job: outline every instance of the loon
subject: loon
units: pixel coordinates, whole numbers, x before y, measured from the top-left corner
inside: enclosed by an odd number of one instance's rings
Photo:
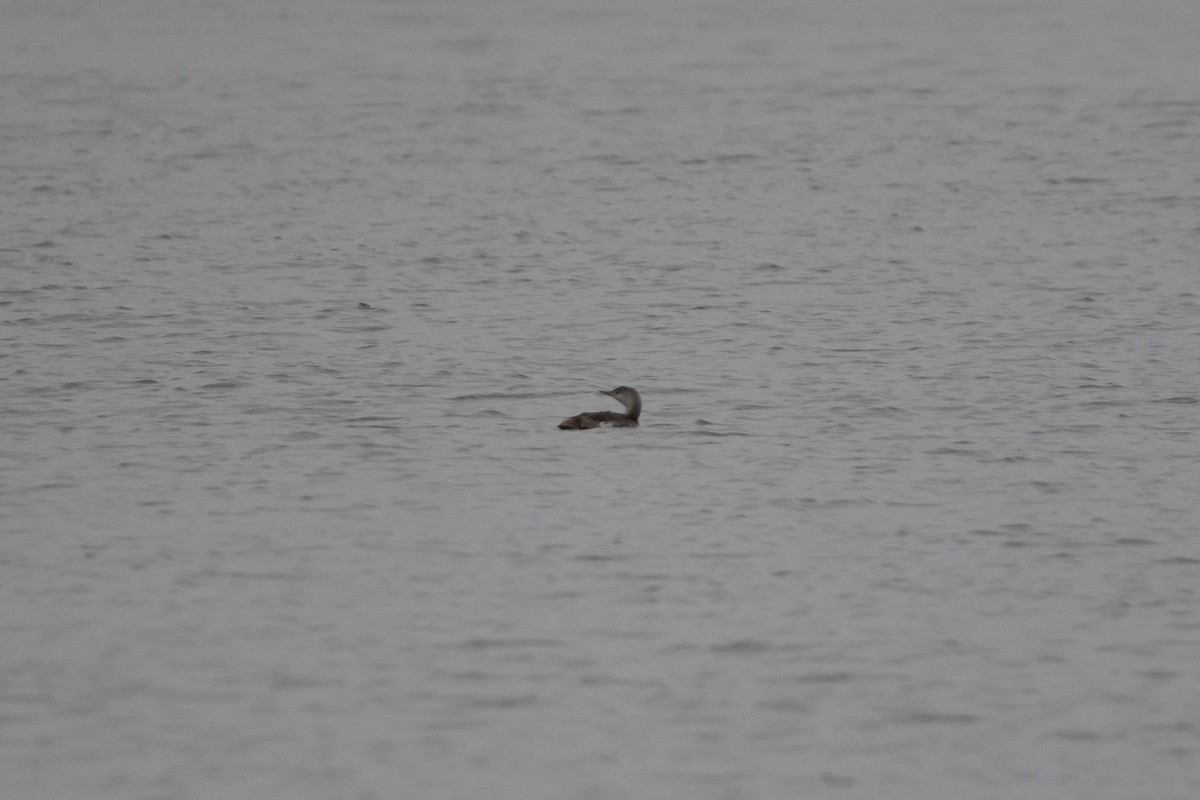
[[[586,412],[562,421],[557,427],[564,430],[577,429],[591,429],[599,427],[638,427],[638,421],[641,411],[641,399],[639,393],[631,387],[620,386],[610,391],[601,391],[600,393],[613,397],[625,407],[625,414],[611,411]]]

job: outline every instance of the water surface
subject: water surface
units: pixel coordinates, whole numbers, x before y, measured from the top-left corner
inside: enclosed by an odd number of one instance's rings
[[[522,2],[122,3],[47,2],[8,9],[0,36],[0,532],[0,763],[9,791],[26,798],[668,798],[891,797],[1194,798],[1200,790],[1199,322],[1200,110],[1195,56],[1200,10],[1193,2],[1001,4],[923,0],[854,3]],[[646,405],[641,429],[561,433],[560,418],[611,403],[595,392],[625,383],[641,389]]]

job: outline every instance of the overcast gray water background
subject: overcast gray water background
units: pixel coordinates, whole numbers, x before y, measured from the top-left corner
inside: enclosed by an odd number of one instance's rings
[[[514,798],[1157,798],[1200,797],[1200,5],[1191,0],[798,2],[492,1],[4,2],[0,63],[0,782],[10,798]],[[641,429],[560,433],[561,417],[612,405],[596,390],[634,384],[647,404]]]

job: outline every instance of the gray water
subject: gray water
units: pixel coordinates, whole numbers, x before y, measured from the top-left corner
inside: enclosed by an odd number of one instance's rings
[[[6,4],[0,41],[0,779],[8,798],[768,799],[773,798],[1193,798],[1200,795],[1200,67],[1200,5],[1193,0],[1006,2],[391,1],[50,1]],[[640,430],[558,431],[561,417],[614,406],[596,391],[624,383],[640,388],[646,405]]]

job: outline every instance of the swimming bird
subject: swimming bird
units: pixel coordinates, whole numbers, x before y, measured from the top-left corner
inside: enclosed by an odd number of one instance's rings
[[[599,427],[638,427],[638,421],[641,411],[641,399],[639,393],[633,387],[620,386],[610,391],[601,391],[600,393],[613,397],[624,406],[625,414],[609,411],[586,412],[564,420],[557,426],[561,429],[567,430],[576,429],[591,429]]]

